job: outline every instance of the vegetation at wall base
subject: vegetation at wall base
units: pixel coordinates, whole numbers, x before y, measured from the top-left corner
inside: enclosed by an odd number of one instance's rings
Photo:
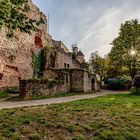
[[[12,87],[10,88],[9,88],[5,91],[9,94],[18,94],[19,92],[19,88],[17,87]]]
[[[8,93],[6,92],[0,92],[0,99],[1,99],[9,97]]]
[[[69,93],[58,93],[55,95],[50,95],[46,96],[48,95],[44,96],[46,95],[42,96],[34,96],[29,100],[36,100],[49,99],[57,98],[64,97],[74,96],[81,95],[94,94],[92,93],[87,92],[89,93],[78,92],[80,93],[71,92]],[[10,97],[5,101],[22,101],[23,99],[22,98],[18,96],[13,96],[15,97]]]

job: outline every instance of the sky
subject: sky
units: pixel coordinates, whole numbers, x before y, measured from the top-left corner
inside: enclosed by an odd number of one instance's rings
[[[63,41],[66,46],[71,50],[71,48],[72,44],[77,43],[79,48],[80,48],[85,55],[86,60],[90,59],[90,54],[93,52],[98,51],[101,56],[104,56],[109,53],[110,50],[112,46],[110,44],[118,35],[121,23],[124,23],[126,20],[137,19],[140,21],[140,0],[32,0],[34,4],[36,4],[44,14],[48,15],[49,12],[49,32],[55,40],[59,40]]]

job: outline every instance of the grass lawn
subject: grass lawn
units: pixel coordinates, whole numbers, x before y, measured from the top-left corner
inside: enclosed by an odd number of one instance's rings
[[[140,140],[140,97],[138,96],[124,94],[124,95],[119,94],[117,95],[107,95],[103,97],[100,97],[92,99],[81,100],[68,103],[50,105],[46,106],[32,107],[4,110],[0,110],[0,140],[21,140],[19,139],[26,140]]]
[[[9,97],[8,93],[6,92],[0,92],[0,99],[4,98]]]

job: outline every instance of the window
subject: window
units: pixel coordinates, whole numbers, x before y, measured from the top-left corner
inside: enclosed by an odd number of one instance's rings
[[[64,68],[70,68],[70,65],[65,63],[64,64]]]
[[[67,64],[67,68],[70,68],[70,66],[71,65]]]
[[[64,64],[64,68],[67,68],[67,64],[65,62]]]

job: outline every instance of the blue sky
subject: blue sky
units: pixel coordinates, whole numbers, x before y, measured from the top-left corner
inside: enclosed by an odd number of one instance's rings
[[[53,37],[54,39],[58,40],[62,40],[71,51],[71,47],[72,43],[78,42],[78,45],[85,55],[87,60],[89,59],[91,53],[97,50],[99,51],[100,55],[104,56],[105,55],[109,52],[111,48],[110,44],[117,35],[121,24],[127,20],[135,19],[136,17],[139,21],[140,19],[140,0],[32,0],[34,4],[35,4],[39,7],[41,11],[47,15],[49,12],[50,16],[50,33]]]

